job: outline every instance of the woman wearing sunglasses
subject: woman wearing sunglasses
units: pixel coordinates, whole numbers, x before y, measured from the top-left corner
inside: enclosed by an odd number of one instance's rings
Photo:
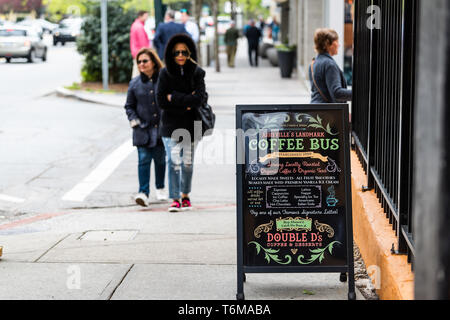
[[[162,69],[158,80],[157,97],[158,104],[162,110],[161,126],[160,130],[168,157],[169,196],[174,200],[168,211],[173,212],[192,210],[192,205],[189,197],[192,182],[194,154],[196,144],[194,134],[195,109],[201,106],[207,99],[204,80],[205,71],[198,66],[196,62],[197,56],[195,44],[188,34],[176,34],[169,40],[165,50],[165,57],[166,67]]]
[[[138,166],[139,192],[135,197],[136,203],[142,206],[148,206],[149,202],[150,184],[150,170],[152,159],[155,164],[155,174],[156,194],[157,200],[165,200],[168,198],[164,194],[165,168],[166,167],[165,150],[163,143],[159,134],[159,125],[161,112],[156,102],[156,84],[162,63],[154,50],[149,48],[142,48],[136,56],[136,60],[140,75],[132,79],[129,86],[125,108],[130,124],[133,129],[133,145],[137,147],[138,151]]]

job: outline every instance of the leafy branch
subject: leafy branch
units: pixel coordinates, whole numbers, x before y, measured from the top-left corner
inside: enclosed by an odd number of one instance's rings
[[[306,265],[311,264],[317,260],[319,260],[319,263],[322,263],[325,258],[325,252],[328,250],[331,256],[332,252],[335,245],[341,245],[340,241],[336,241],[331,243],[326,247],[322,249],[318,249],[310,250],[312,254],[311,258],[306,261],[307,262],[302,261],[304,258],[303,254],[298,257],[298,262],[303,265]]]
[[[334,136],[340,134],[338,133],[332,133],[332,131],[329,123],[327,124],[326,129],[323,124],[323,122],[322,124],[323,118],[322,120],[318,114],[316,119],[312,116],[308,114],[298,114],[307,117],[309,121],[308,127],[322,129],[329,134]]]
[[[288,255],[284,256],[288,261],[283,263],[281,259],[278,255],[278,254],[280,250],[271,249],[267,249],[261,246],[259,243],[255,242],[250,242],[249,245],[254,244],[255,245],[257,250],[257,254],[260,254],[262,248],[265,254],[265,258],[268,264],[269,262],[270,264],[271,260],[272,260],[277,263],[283,265],[287,265],[291,263],[292,261],[292,257]]]

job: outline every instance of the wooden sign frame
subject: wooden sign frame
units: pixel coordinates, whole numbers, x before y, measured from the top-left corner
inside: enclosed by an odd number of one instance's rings
[[[343,141],[338,152],[343,154],[344,163],[339,163],[341,168],[345,187],[345,209],[341,207],[341,211],[345,210],[345,224],[346,233],[345,238],[346,242],[345,249],[341,248],[341,252],[346,252],[345,264],[329,266],[323,265],[309,265],[268,265],[251,265],[245,261],[248,256],[244,256],[248,247],[244,247],[249,236],[245,234],[244,209],[244,198],[249,190],[244,190],[244,179],[246,175],[245,171],[247,155],[244,135],[236,134],[236,146],[237,154],[236,170],[237,215],[237,300],[245,300],[244,285],[247,273],[340,273],[340,282],[348,282],[348,300],[356,300],[354,273],[353,237],[352,214],[350,147],[349,118],[349,109],[347,104],[316,104],[312,105],[236,105],[236,130],[242,132],[248,128],[243,127],[243,115],[250,114],[267,115],[285,113],[295,113],[300,114],[320,112],[340,113],[341,117],[336,122],[343,131],[340,135]],[[302,227],[311,229],[311,222],[307,220],[310,216],[300,218],[296,217],[299,221],[288,221],[284,226],[295,228],[300,232]],[[268,226],[261,225],[257,231],[255,228],[255,235],[259,232],[264,235],[264,229],[273,228],[274,220]],[[332,127],[323,124],[322,129],[330,131]],[[260,254],[266,249],[255,248]],[[266,188],[265,194],[267,199],[268,193]],[[316,120],[322,120],[319,116]],[[321,193],[320,198],[324,198]]]

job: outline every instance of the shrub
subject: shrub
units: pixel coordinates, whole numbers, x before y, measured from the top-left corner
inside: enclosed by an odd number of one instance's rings
[[[282,51],[289,52],[296,51],[296,45],[280,44],[278,45],[275,46],[275,47],[278,51]]]
[[[125,11],[122,6],[125,1],[119,0],[114,2],[108,1],[108,53],[109,83],[125,83],[130,81],[133,64],[129,43],[130,35],[129,36],[130,28],[136,17],[136,12],[132,10]],[[102,81],[102,56],[101,33],[101,13],[100,2],[90,2],[87,6],[87,15],[82,27],[82,34],[77,41],[77,51],[85,57],[81,73],[84,82]]]

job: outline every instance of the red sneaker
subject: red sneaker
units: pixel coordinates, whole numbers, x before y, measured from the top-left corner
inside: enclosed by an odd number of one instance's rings
[[[181,208],[182,206],[181,210],[184,211],[189,211],[193,209],[193,207],[192,206],[189,198],[184,198],[183,200],[182,198],[182,203]]]
[[[179,201],[174,200],[171,206],[169,207],[168,211],[171,212],[177,212],[181,211],[181,205]]]

